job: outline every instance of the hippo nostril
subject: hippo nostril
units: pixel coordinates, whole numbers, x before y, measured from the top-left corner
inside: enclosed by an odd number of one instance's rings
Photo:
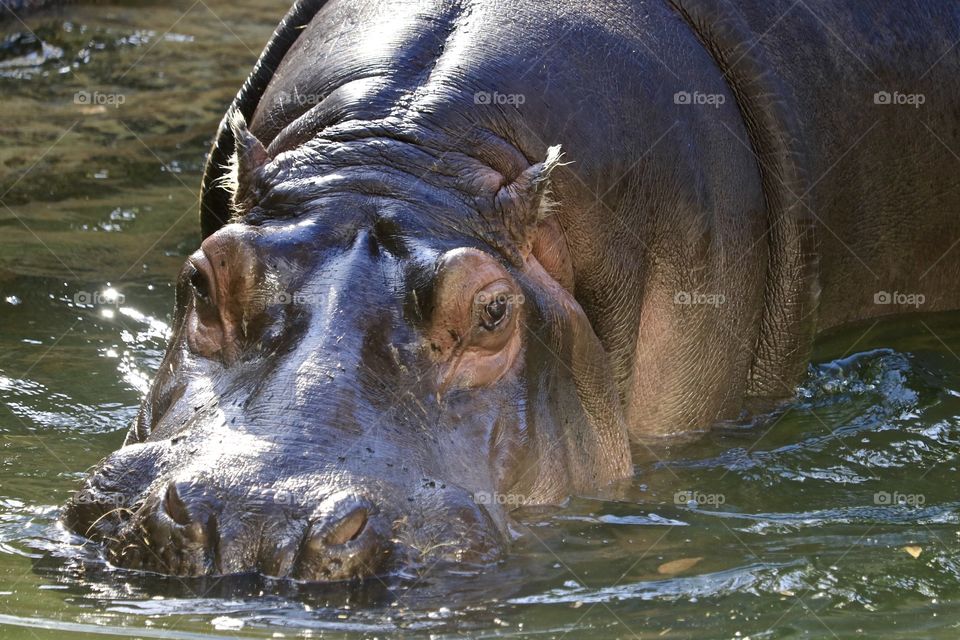
[[[353,496],[338,496],[324,503],[318,514],[308,526],[289,574],[294,580],[319,581],[347,580],[375,575],[387,564],[392,552],[389,535],[389,527],[377,510],[369,501]]]
[[[199,576],[221,572],[221,532],[218,520],[223,506],[208,485],[195,478],[168,482],[154,494],[145,498],[140,509],[132,515],[129,525],[118,531],[116,536],[109,541],[109,561],[117,566],[153,571],[180,576]]]
[[[173,521],[183,526],[190,524],[192,520],[188,510],[180,495],[175,483],[171,482],[168,486],[164,498],[163,505],[166,512]]]
[[[363,531],[367,524],[368,518],[368,513],[366,509],[362,507],[357,507],[333,525],[330,530],[326,538],[328,544],[335,545],[341,545],[358,538]]]

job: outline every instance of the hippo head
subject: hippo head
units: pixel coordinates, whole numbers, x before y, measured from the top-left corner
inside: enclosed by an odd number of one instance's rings
[[[179,274],[173,330],[166,356],[123,447],[99,464],[63,513],[68,527],[105,545],[109,561],[118,566],[184,576],[255,572],[298,580],[329,581],[376,575],[437,560],[484,564],[497,558],[510,538],[510,510],[520,505],[557,503],[573,492],[590,490],[629,473],[628,449],[619,400],[603,348],[571,291],[573,283],[562,267],[563,248],[542,246],[558,236],[556,223],[544,215],[545,194],[558,150],[506,177],[470,159],[417,176],[409,167],[422,160],[416,145],[393,137],[339,136],[270,155],[239,119],[234,125],[237,148],[232,221],[209,233]]]

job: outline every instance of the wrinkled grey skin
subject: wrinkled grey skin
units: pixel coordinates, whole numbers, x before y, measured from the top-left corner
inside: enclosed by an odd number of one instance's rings
[[[257,572],[304,580],[335,580],[376,574],[435,558],[485,563],[501,555],[510,537],[509,510],[518,503],[554,504],[571,494],[593,492],[631,473],[629,445],[692,432],[793,393],[817,330],[912,307],[874,302],[877,292],[923,293],[925,312],[958,307],[960,179],[959,162],[960,10],[950,3],[691,0],[581,3],[485,2],[330,1],[295,5],[224,120],[205,175],[200,217],[206,240],[181,273],[170,349],[124,447],[101,463],[63,515],[72,529],[104,542],[117,565],[183,575]],[[873,102],[878,91],[924,95],[922,108]]]

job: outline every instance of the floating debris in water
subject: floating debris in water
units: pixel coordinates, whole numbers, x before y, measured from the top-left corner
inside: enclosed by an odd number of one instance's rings
[[[658,567],[657,572],[661,574],[671,575],[684,572],[690,569],[699,563],[704,558],[700,557],[692,557],[690,558],[681,558],[676,560],[665,562]]]
[[[245,623],[242,619],[232,618],[225,616],[221,616],[211,620],[211,624],[216,630],[227,631],[234,630],[232,631],[240,630],[244,627]]]

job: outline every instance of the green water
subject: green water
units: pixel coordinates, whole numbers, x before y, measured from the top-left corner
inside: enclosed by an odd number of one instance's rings
[[[960,314],[926,315],[853,327],[821,340],[810,376],[786,412],[750,427],[730,425],[693,444],[679,445],[638,466],[637,478],[617,501],[574,500],[566,509],[524,513],[516,528],[520,536],[511,557],[481,575],[458,575],[438,566],[422,575],[359,587],[306,587],[251,579],[188,581],[114,571],[102,565],[55,524],[57,511],[88,467],[119,445],[143,389],[161,357],[173,297],[172,280],[182,260],[196,245],[195,195],[205,151],[221,115],[285,8],[285,2],[187,1],[85,6],[1,26],[9,34],[0,51],[0,528],[0,638],[217,637],[849,638],[957,637],[960,624],[960,498],[956,456],[960,439]],[[111,288],[124,300],[92,300]]]

